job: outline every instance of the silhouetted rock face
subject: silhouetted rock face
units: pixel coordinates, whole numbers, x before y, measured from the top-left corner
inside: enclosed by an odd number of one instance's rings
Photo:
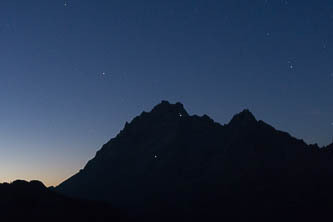
[[[229,124],[223,126],[215,122],[207,116],[190,116],[181,103],[173,104],[164,101],[149,112],[144,112],[125,125],[124,129],[113,139],[103,146],[81,171],[58,186],[56,190],[75,197],[109,201],[116,206],[127,210],[133,214],[153,220],[202,220],[213,219],[246,220],[273,220],[284,219],[289,214],[288,220],[297,218],[299,211],[303,211],[301,218],[309,219],[314,215],[328,209],[328,200],[333,197],[331,189],[333,175],[332,156],[329,148],[320,150],[318,146],[310,146],[286,133],[277,130],[262,121],[258,121],[248,109],[233,117]]]
[[[230,127],[240,128],[241,127],[246,127],[253,126],[253,127],[257,124],[257,120],[256,119],[250,111],[246,109],[247,110],[245,110],[238,114],[233,117],[229,124]]]
[[[329,145],[325,148],[327,149],[333,151],[333,143]]]
[[[93,221],[121,221],[125,220],[125,217],[105,203],[101,203],[93,201],[85,201],[77,199],[72,199],[56,193],[46,188],[43,183],[36,181],[29,182],[21,180],[17,180],[10,184],[6,183],[0,185],[0,203],[1,221],[9,221],[13,222],[18,221]]]

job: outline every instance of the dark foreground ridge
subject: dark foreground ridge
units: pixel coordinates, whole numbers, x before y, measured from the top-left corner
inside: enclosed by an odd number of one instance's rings
[[[41,222],[50,221],[54,222],[69,221],[122,221],[126,218],[120,212],[112,208],[109,204],[95,201],[87,201],[76,199],[66,197],[51,190],[45,187],[41,182],[37,181],[25,182],[27,181],[18,180],[10,184],[6,183],[0,185],[0,215],[1,221],[9,221],[13,222],[20,221],[34,221]]]
[[[284,132],[279,131],[262,121],[258,121],[248,109],[234,116],[228,124],[224,125],[215,122],[207,116],[190,116],[180,103],[172,104],[164,101],[149,112],[144,112],[125,125],[124,129],[114,138],[104,145],[82,170],[56,188],[57,191],[67,195],[86,199],[108,201],[118,208],[125,210],[136,219],[156,221],[219,221],[224,219],[230,221],[309,221],[327,217],[331,218],[331,203],[333,199],[333,159],[332,146],[320,148],[316,145],[308,145]]]

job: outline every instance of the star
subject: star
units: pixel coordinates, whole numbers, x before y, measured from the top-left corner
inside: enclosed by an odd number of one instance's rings
[[[291,61],[288,61],[289,67],[291,70],[294,69],[294,66]]]
[[[64,3],[64,7],[67,7],[68,6],[68,2],[66,0]]]
[[[177,114],[180,116],[178,117],[182,117],[182,114],[181,113]]]
[[[159,157],[156,155],[154,155],[154,158],[157,159]]]

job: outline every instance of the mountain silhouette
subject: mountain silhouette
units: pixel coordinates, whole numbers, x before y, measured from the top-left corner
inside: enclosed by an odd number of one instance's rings
[[[28,182],[21,180],[17,180],[10,184],[6,183],[0,185],[0,203],[1,221],[82,221],[122,221],[126,218],[120,211],[116,210],[106,203],[69,198],[55,192],[47,188],[40,181],[34,181]]]
[[[124,209],[137,219],[156,221],[203,221],[207,220],[252,221],[276,221],[285,220],[290,221],[299,220],[308,221],[326,217],[330,217],[331,203],[333,199],[333,160],[332,145],[322,148],[315,145],[310,145],[255,118],[248,109],[234,116],[228,124],[221,125],[207,116],[189,115],[181,103],[171,104],[165,100],[148,112],[144,112],[125,125],[118,135],[103,146],[81,171],[55,188],[58,192],[74,197],[86,199],[108,201],[118,208]]]

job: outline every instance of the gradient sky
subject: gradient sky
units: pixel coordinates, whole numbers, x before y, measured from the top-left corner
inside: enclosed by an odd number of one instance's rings
[[[227,123],[235,113],[247,107],[260,119],[309,143],[328,144],[333,139],[333,0],[308,1],[294,0],[184,0],[47,0],[2,0],[0,4],[0,181],[11,181],[15,179],[38,179],[49,185],[56,185],[82,168],[101,146],[123,128],[125,121],[129,121],[144,110],[148,111],[162,100],[181,101],[191,114],[207,114],[220,123]]]

